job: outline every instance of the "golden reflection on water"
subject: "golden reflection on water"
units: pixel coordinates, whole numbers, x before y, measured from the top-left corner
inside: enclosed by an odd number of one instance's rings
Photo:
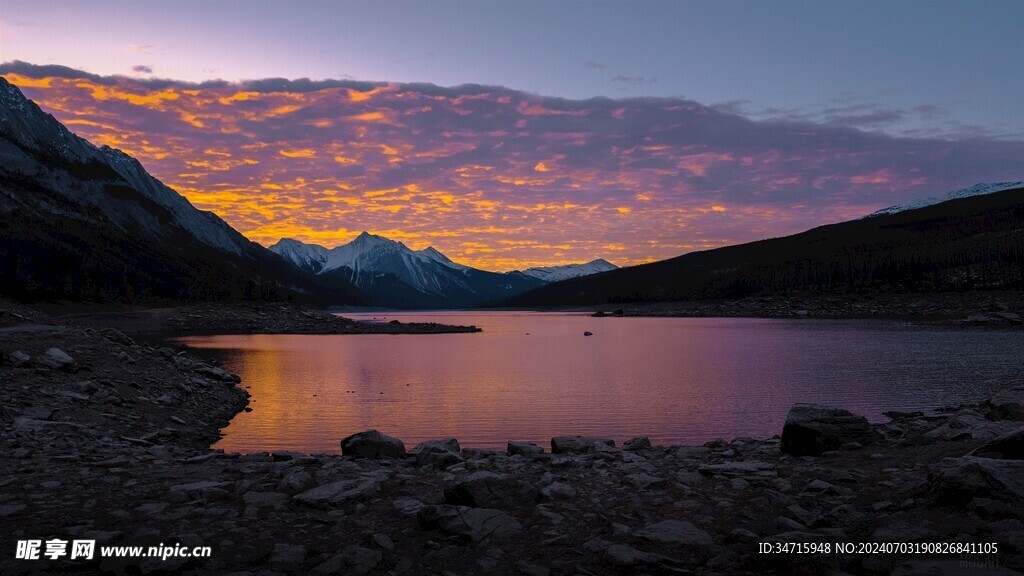
[[[231,451],[295,450],[305,452],[337,452],[340,438],[372,427],[402,439],[409,447],[428,438],[457,437],[464,446],[503,448],[507,440],[529,440],[546,446],[551,436],[562,434],[598,434],[621,440],[644,433],[657,443],[701,442],[718,437],[779,434],[787,410],[794,402],[811,401],[843,406],[877,420],[885,410],[940,406],[980,393],[979,389],[1023,370],[1012,359],[1021,346],[986,334],[902,328],[894,324],[724,319],[617,318],[597,319],[582,315],[528,313],[387,314],[391,318],[481,325],[484,333],[433,335],[231,335],[182,338],[191,347],[213,350],[250,390],[252,411],[237,415],[216,447]],[[961,360],[972,344],[964,338],[978,340],[973,346],[990,351],[988,367],[980,371]],[[994,377],[979,383],[987,369]]]

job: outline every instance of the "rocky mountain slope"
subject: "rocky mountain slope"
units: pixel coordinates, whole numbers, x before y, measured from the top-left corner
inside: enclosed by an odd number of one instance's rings
[[[795,235],[686,254],[679,257],[553,284],[501,302],[509,306],[563,306],[740,298],[779,295],[799,290],[827,294],[866,294],[884,292],[907,292],[920,293],[974,290],[1018,290],[1024,287],[1024,186],[986,194],[972,195],[926,206],[816,228]]]
[[[250,241],[211,212],[199,211],[180,195],[150,175],[138,161],[117,149],[95,146],[74,134],[28,99],[15,87],[0,77],[0,292],[14,296],[123,301],[158,300],[187,301],[238,298],[278,299],[297,298],[338,304],[361,302],[361,292],[345,282],[321,283],[309,274],[297,274],[283,259]]]

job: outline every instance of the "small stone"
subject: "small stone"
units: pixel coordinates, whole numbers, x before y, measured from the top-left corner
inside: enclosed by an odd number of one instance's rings
[[[31,357],[27,354],[21,351],[14,351],[9,354],[9,359],[14,367],[20,367],[26,365],[31,361]]]
[[[53,347],[48,349],[45,353],[37,358],[37,363],[44,366],[55,370],[72,371],[77,370],[77,364],[75,360],[61,349]]]

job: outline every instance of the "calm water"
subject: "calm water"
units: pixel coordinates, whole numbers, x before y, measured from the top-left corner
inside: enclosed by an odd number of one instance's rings
[[[507,440],[530,440],[546,445],[553,434],[601,434],[620,441],[636,435],[649,435],[654,443],[695,443],[744,435],[765,437],[780,433],[787,409],[795,402],[819,402],[841,406],[881,421],[886,410],[925,409],[979,399],[991,391],[1024,380],[1024,340],[1018,332],[915,327],[893,322],[738,319],[594,318],[584,315],[512,312],[357,314],[356,318],[476,324],[486,331],[476,334],[323,336],[293,335],[202,336],[181,339],[191,347],[216,350],[226,368],[240,375],[252,394],[252,412],[237,415],[217,448],[244,452],[283,449],[311,452],[337,452],[340,438],[373,427],[405,440],[408,448],[426,438],[457,437],[465,447],[503,448]]]

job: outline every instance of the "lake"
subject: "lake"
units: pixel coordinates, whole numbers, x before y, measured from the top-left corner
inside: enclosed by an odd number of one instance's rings
[[[665,318],[594,318],[584,314],[522,312],[349,313],[359,320],[428,321],[481,326],[483,333],[427,335],[223,335],[180,338],[188,346],[212,351],[250,388],[252,412],[237,414],[216,447],[238,452],[293,450],[311,453],[338,452],[340,438],[373,427],[403,440],[409,449],[423,439],[454,437],[467,447],[503,449],[507,440],[527,440],[547,446],[552,436],[564,434],[602,435],[620,441],[647,434],[655,444],[700,443],[719,437],[768,437],[781,432],[786,413],[795,402],[835,404],[880,422],[888,410],[918,410],[978,401],[991,392],[1024,381],[1024,338],[1014,331],[917,326],[892,321]]]

